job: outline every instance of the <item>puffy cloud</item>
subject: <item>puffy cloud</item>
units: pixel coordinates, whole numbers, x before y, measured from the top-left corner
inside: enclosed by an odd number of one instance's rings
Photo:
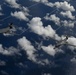
[[[19,50],[11,46],[12,47],[6,48],[4,49],[2,46],[2,44],[0,44],[0,54],[6,55],[10,55],[10,56],[15,54],[19,54],[18,53]]]
[[[48,46],[42,46],[42,49],[48,54],[52,56],[54,56],[56,53],[55,48],[54,50],[54,46],[50,45]]]
[[[44,4],[50,7],[54,7],[54,3],[50,2],[48,2],[46,3]]]
[[[40,54],[37,54],[37,51],[28,39],[25,38],[27,37],[23,37],[17,40],[17,41],[20,46],[26,53],[28,57],[27,58],[32,61],[36,63],[37,64],[43,65],[47,64],[47,65],[51,62],[47,59],[45,59],[41,58]]]
[[[23,48],[22,49],[26,51],[28,58],[29,59],[34,61],[35,63],[36,61],[35,54],[34,54],[36,50],[35,51],[34,45],[33,47],[30,41],[25,38],[27,37],[23,37],[17,40],[19,45]]]
[[[47,3],[49,1],[47,0],[31,0],[37,2]]]
[[[65,12],[64,12],[59,13],[65,17],[72,19],[72,20],[75,19],[75,16],[72,15],[71,11],[67,11]]]
[[[76,46],[76,38],[72,36],[68,38],[68,41],[67,39],[68,44],[74,45],[75,46],[69,46],[71,45],[67,46],[72,50],[76,49],[75,45]]]
[[[54,5],[55,6],[58,8],[62,9],[66,11],[75,11],[74,7],[70,5],[67,1],[63,1],[65,2],[55,2]]]
[[[19,12],[15,11],[17,12],[11,13],[11,15],[21,20],[29,21],[27,20],[30,20],[26,17],[29,15],[27,12],[25,13],[22,11],[17,11]]]
[[[1,13],[2,8],[0,4],[0,16],[4,15],[3,14],[2,11]]]
[[[16,1],[18,0],[5,0],[7,3],[11,5],[11,7],[15,8],[19,8],[20,6]]]
[[[73,28],[75,24],[75,21],[71,21],[71,20],[68,21],[66,20],[62,21],[61,21],[64,26],[71,27]]]
[[[75,11],[75,8],[66,1],[62,2],[57,2],[53,3],[48,1],[49,0],[31,0],[37,2],[41,2],[50,7],[56,7],[63,10],[68,11]]]
[[[47,14],[44,18],[47,20],[50,20],[54,22],[56,22],[54,23],[60,25],[60,18],[58,17],[54,14],[49,16]]]
[[[52,29],[51,25],[46,26],[44,27],[40,17],[34,17],[29,23],[28,25],[32,31],[33,32],[44,37],[48,37],[52,38],[59,39],[59,38],[54,29]]]

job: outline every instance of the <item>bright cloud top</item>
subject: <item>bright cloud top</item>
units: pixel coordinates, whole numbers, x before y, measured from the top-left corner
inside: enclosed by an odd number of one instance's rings
[[[65,2],[55,2],[54,5],[55,6],[58,8],[60,8],[66,11],[75,11],[74,7],[70,5],[67,1],[63,1]]]
[[[27,37],[23,37],[17,40],[19,45],[23,48],[22,49],[26,51],[28,58],[29,59],[34,61],[35,63],[36,61],[34,53],[35,51],[34,45],[33,47],[31,43],[28,39],[25,38]]]
[[[75,19],[75,15],[74,17],[70,11],[65,11],[67,12],[60,12],[62,13],[59,13],[65,17],[69,18],[73,20]]]
[[[58,17],[54,14],[49,16],[47,14],[44,18],[47,20],[50,20],[54,22],[56,23],[54,24],[60,25],[60,18]]]
[[[40,17],[36,17],[32,18],[32,19],[29,23],[28,25],[32,31],[33,32],[44,37],[49,37],[54,38],[56,34],[56,37],[58,40],[58,36],[55,32],[55,31],[56,30],[52,29],[51,25],[45,26],[44,28],[43,23],[44,22],[42,22]]]
[[[42,46],[42,49],[48,54],[52,56],[54,56],[56,53],[55,48],[54,50],[54,46],[50,45],[48,46]]]

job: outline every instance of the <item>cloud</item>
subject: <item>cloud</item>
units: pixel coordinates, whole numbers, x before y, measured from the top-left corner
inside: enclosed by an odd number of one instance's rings
[[[33,32],[44,37],[48,37],[52,38],[59,39],[59,37],[56,33],[54,29],[52,29],[51,25],[45,26],[44,28],[43,23],[44,22],[42,22],[40,17],[36,17],[32,18],[32,19],[29,23],[28,25],[29,27],[32,31]]]
[[[74,7],[70,5],[67,1],[63,1],[65,2],[55,2],[54,5],[55,6],[58,8],[62,9],[66,11],[75,11]]]
[[[60,14],[65,17],[69,18],[73,20],[75,19],[75,16],[72,15],[71,11],[67,11],[65,12],[61,12]]]
[[[11,16],[17,17],[15,18],[26,21],[30,20],[26,17],[30,14],[26,13],[28,12],[24,13],[23,11],[16,11],[13,13],[11,13]]]
[[[6,48],[4,49],[1,43],[0,45],[0,54],[12,56],[11,55],[19,54],[17,53],[20,51],[12,46],[8,48]]]
[[[43,73],[45,74],[41,74],[44,75],[53,75],[49,73]]]
[[[9,75],[5,70],[1,70],[0,73],[3,75]]]
[[[65,20],[63,21],[61,21],[63,25],[69,27],[73,28],[75,24],[75,21],[68,20],[70,21]]]
[[[47,3],[49,1],[47,0],[30,0],[36,2]]]
[[[43,65],[47,64],[47,65],[51,62],[47,59],[45,59],[41,58],[40,54],[36,53],[38,52],[31,43],[28,39],[25,38],[27,37],[23,37],[17,40],[17,41],[20,47],[26,52],[27,56],[27,58],[37,64]]]
[[[2,16],[3,15],[0,11],[0,16]]]
[[[62,20],[54,14],[50,15],[49,14],[48,12],[47,14],[44,18],[47,20],[53,21],[56,25],[62,25],[73,28],[76,22],[76,21],[70,21],[74,19],[75,19],[75,16],[72,16],[71,11],[69,15],[69,13],[65,13],[64,16],[64,17],[68,18],[67,17],[71,19],[71,20]],[[63,13],[62,11],[61,13]]]
[[[73,47],[76,46],[76,38],[72,36],[68,38],[67,42],[72,45],[74,45],[75,46],[71,46],[69,45],[68,48],[70,48],[72,50],[76,49],[76,47]]]
[[[53,56],[57,53],[56,52],[54,48],[54,46],[50,45],[48,46],[42,46],[41,48],[48,54],[52,56]]]
[[[56,23],[54,24],[60,25],[60,18],[58,17],[54,14],[49,16],[47,14],[44,18],[47,20],[50,20],[54,22]]]
[[[48,1],[49,0],[32,0],[32,1],[44,3],[46,5],[50,7],[57,7],[55,8],[61,9],[67,11],[75,11],[75,8],[71,5],[69,5],[71,4],[66,1],[62,2],[57,2],[53,3]]]
[[[0,4],[0,17],[1,16],[4,14],[1,12],[2,10],[2,8]]]
[[[71,5],[69,5],[71,4],[66,1],[63,2],[57,2],[53,3],[49,2],[45,5],[52,7],[55,7],[59,9],[61,9],[67,11],[72,11],[70,12],[75,11],[75,8]]]
[[[70,60],[72,63],[76,63],[76,58],[74,57]]]
[[[7,3],[11,5],[11,7],[15,8],[19,8],[20,6],[16,1],[18,0],[5,0]]]
[[[27,37],[23,37],[17,40],[17,41],[19,45],[20,45],[22,49],[26,51],[28,58],[29,59],[34,61],[35,63],[36,61],[35,54],[34,54],[36,50],[35,50],[34,46],[32,46],[31,42],[27,39],[25,38]]]

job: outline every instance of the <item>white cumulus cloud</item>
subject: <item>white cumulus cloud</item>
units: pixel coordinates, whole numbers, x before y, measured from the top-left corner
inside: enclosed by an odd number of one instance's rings
[[[73,45],[75,46],[69,46],[71,45],[67,46],[72,50],[76,49],[75,45],[76,47],[76,38],[72,36],[70,37],[69,37],[67,41],[69,44]]]
[[[67,12],[60,12],[62,13],[59,13],[65,17],[69,18],[73,20],[75,19],[75,15],[74,17],[70,11],[65,11]]]
[[[22,49],[26,51],[28,58],[29,59],[35,62],[36,62],[35,54],[34,54],[36,50],[35,49],[34,47],[28,39],[25,38],[27,37],[23,37],[17,40],[19,45],[23,48]]]
[[[58,17],[54,14],[49,16],[47,14],[44,18],[47,20],[50,20],[54,22],[56,23],[54,24],[60,25],[60,18]]]
[[[30,0],[36,2],[47,3],[49,1],[47,0]]]
[[[32,19],[29,23],[28,25],[32,31],[33,32],[44,37],[48,37],[52,38],[59,39],[59,37],[56,33],[55,30],[50,26],[52,25],[45,26],[44,28],[43,23],[44,22],[42,22],[40,17],[36,17],[32,18]]]
[[[69,5],[71,4],[66,1],[62,2],[55,2],[54,5],[55,6],[58,8],[62,9],[66,11],[75,11],[75,8],[71,5]]]
[[[19,8],[20,6],[16,1],[18,0],[5,0],[7,3],[11,5],[11,7],[15,8]]]
[[[11,55],[9,56],[16,54],[18,54],[19,50],[15,48],[12,46],[8,48],[3,48],[2,44],[0,44],[0,53],[4,55]]]
[[[50,45],[48,46],[42,46],[42,49],[48,54],[52,56],[54,56],[56,53],[55,48],[54,50],[54,46]]]
[[[10,14],[18,19],[27,21],[30,20],[26,17],[30,14],[26,13],[22,12],[24,11],[17,11],[19,12],[16,11],[13,13]]]

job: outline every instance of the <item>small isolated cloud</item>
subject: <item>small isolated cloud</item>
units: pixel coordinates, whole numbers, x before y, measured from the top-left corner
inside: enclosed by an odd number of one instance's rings
[[[23,6],[21,9],[24,13],[28,15],[29,9],[28,8]]]
[[[26,51],[28,58],[29,59],[35,62],[36,62],[35,54],[34,54],[36,50],[35,50],[34,46],[32,46],[31,42],[27,39],[25,38],[27,37],[23,37],[17,40],[17,41],[19,45],[20,45],[22,49]]]
[[[59,39],[58,37],[60,37],[56,34],[55,30],[50,26],[52,25],[45,26],[44,28],[43,23],[44,22],[42,22],[40,17],[36,17],[32,18],[32,19],[29,23],[28,25],[29,27],[32,31],[33,32],[44,37],[48,37],[52,38]]]
[[[7,3],[11,5],[11,7],[15,8],[19,8],[20,6],[16,1],[18,0],[5,0]]]
[[[3,75],[9,75],[5,70],[1,70],[0,73]]]
[[[75,21],[70,21],[72,20],[66,21],[68,20],[64,20],[63,22],[62,20],[62,24],[65,26],[73,28],[75,24]]]
[[[19,50],[11,46],[12,47],[6,48],[4,49],[1,43],[0,46],[0,54],[6,55],[10,55],[10,56],[15,54],[19,54],[18,53]]]
[[[47,3],[49,1],[47,0],[30,0],[36,2]]]
[[[75,45],[76,47],[76,38],[72,36],[70,37],[69,37],[67,41],[69,44],[73,45],[75,46],[69,46],[71,45],[67,46],[72,50],[76,49]]]
[[[54,24],[60,25],[60,18],[58,17],[54,14],[49,16],[47,14],[44,18],[47,20],[50,20],[54,22],[56,23]]]
[[[24,11],[16,11],[13,13],[11,13],[11,16],[17,17],[15,18],[26,21],[30,20],[26,17],[30,14],[26,13],[22,12]]]
[[[75,18],[76,17],[72,15],[71,11],[67,11],[65,12],[61,12],[60,14],[65,17],[68,18],[72,19],[73,21]]]
[[[56,53],[56,49],[55,51],[54,46],[50,45],[48,46],[42,46],[42,49],[48,54],[52,56],[54,56]]]

